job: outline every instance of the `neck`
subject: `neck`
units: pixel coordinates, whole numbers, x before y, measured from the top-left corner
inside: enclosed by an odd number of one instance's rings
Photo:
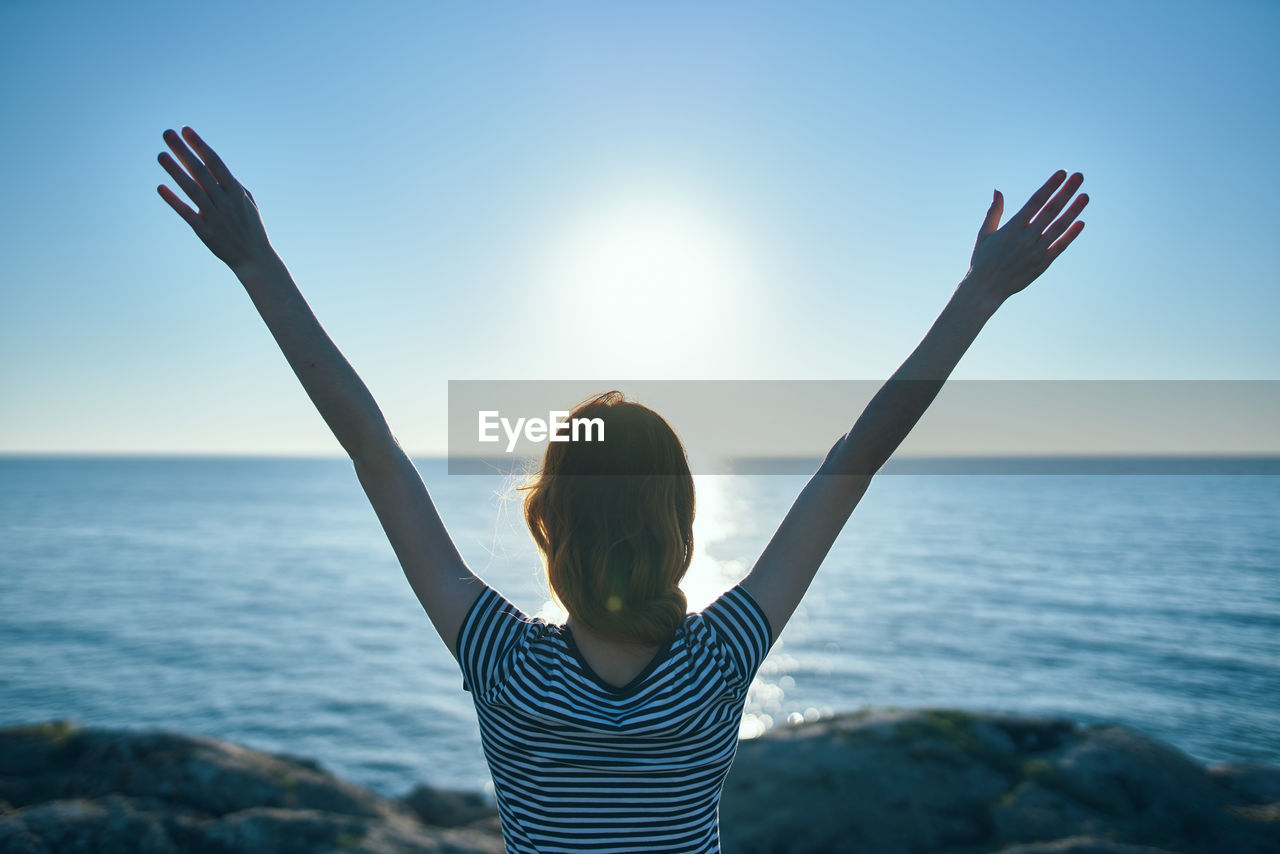
[[[624,651],[638,655],[650,655],[660,647],[633,642],[622,641],[602,635],[592,630],[570,615],[565,624],[576,638],[585,637],[591,641],[619,648]]]

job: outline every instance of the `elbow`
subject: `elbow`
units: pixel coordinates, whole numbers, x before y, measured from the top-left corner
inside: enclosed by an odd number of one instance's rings
[[[390,430],[374,431],[352,438],[347,442],[343,443],[344,449],[357,468],[376,468],[396,456],[407,456]]]
[[[830,475],[864,477],[869,478],[879,471],[886,459],[866,442],[860,440],[851,432],[841,436],[831,448],[819,469],[819,474]]]

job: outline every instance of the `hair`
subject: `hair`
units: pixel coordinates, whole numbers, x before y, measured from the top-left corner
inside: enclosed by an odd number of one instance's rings
[[[686,614],[686,597],[678,586],[690,564],[693,552],[694,486],[685,449],[671,426],[657,413],[614,390],[587,399],[572,412],[569,419],[601,419],[605,441],[548,441],[540,470],[518,489],[526,492],[523,507],[526,521],[543,558],[551,593],[573,618],[598,635],[622,642],[651,646],[665,643],[681,625]]]

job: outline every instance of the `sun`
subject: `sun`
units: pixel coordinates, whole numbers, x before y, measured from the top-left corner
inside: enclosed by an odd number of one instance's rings
[[[708,206],[673,193],[629,193],[585,205],[548,235],[544,292],[552,296],[554,317],[577,342],[590,344],[598,360],[627,365],[669,365],[672,357],[723,348],[740,324],[751,277],[748,249],[726,219]],[[644,360],[629,360],[639,346],[643,349]]]

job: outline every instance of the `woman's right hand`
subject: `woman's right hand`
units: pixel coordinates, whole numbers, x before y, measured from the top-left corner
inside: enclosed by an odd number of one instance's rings
[[[1051,177],[1003,227],[999,226],[1003,208],[1003,195],[997,190],[977,237],[968,278],[981,285],[985,296],[999,302],[1024,289],[1043,273],[1083,230],[1084,221],[1075,221],[1090,199],[1082,193],[1062,212],[1083,182],[1083,175],[1077,172],[1069,177],[1065,171],[1060,170]]]
[[[253,197],[233,176],[219,157],[190,127],[184,127],[181,136],[173,130],[166,130],[163,137],[176,159],[167,152],[159,154],[159,162],[196,207],[195,211],[165,184],[158,187],[159,194],[187,223],[206,246],[235,272],[268,262],[275,257]]]

